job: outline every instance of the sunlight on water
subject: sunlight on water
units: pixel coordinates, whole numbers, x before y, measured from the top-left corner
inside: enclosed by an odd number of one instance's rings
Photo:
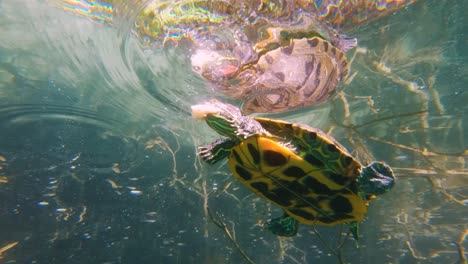
[[[75,13],[79,15],[88,17],[93,19],[99,22],[111,22],[112,20],[113,6],[109,4],[105,3],[101,3],[92,1],[92,2],[76,0],[72,1],[72,0],[67,1],[65,0],[58,5],[62,8],[67,11]]]
[[[329,263],[341,260],[345,263],[466,263],[468,210],[467,127],[466,112],[468,73],[466,45],[466,0],[448,3],[433,0],[355,1],[250,1],[139,1],[8,0],[0,2],[0,215],[0,262],[11,263],[182,263],[238,263],[249,261],[256,263]],[[190,107],[213,98],[242,106],[256,98],[260,103],[291,100],[291,110],[286,103],[276,114],[273,108],[261,115],[316,127],[330,134],[364,164],[377,160],[389,163],[398,177],[395,188],[371,202],[365,219],[360,225],[359,248],[345,226],[317,227],[302,225],[297,236],[288,239],[272,235],[264,226],[267,220],[281,215],[281,210],[257,196],[234,179],[225,162],[209,167],[196,157],[196,148],[218,139],[216,133],[190,116]],[[283,91],[291,88],[288,82],[288,69],[314,64],[316,75],[333,79],[340,60],[339,52],[345,53],[348,66],[342,66],[344,73],[330,89],[335,90],[319,104]],[[321,38],[322,51],[309,51],[294,57],[301,38]],[[311,82],[310,73],[298,77],[302,84]],[[280,91],[268,86],[285,88]]]

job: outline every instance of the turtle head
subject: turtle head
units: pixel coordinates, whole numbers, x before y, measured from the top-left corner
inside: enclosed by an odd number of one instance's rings
[[[262,133],[267,133],[259,123],[253,119],[242,115],[240,109],[234,105],[222,103],[216,100],[212,100],[202,104],[192,106],[192,116],[198,119],[205,120],[208,125],[214,130],[221,135],[229,138],[242,140],[253,134]]]
[[[237,74],[240,68],[241,64],[240,60],[236,58],[231,54],[225,54],[218,51],[206,49],[200,49],[195,51],[191,58],[192,70],[209,81],[217,83],[227,79],[231,78]]]
[[[392,170],[386,163],[374,161],[367,166],[362,168],[360,177],[358,179],[360,190],[368,196],[376,195],[380,195],[385,193],[392,188],[395,182],[395,177]]]

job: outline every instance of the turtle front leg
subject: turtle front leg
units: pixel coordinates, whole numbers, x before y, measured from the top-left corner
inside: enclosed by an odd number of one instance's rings
[[[233,141],[227,138],[221,138],[209,144],[202,146],[198,148],[197,155],[203,160],[210,165],[212,165],[228,157],[231,149],[235,144]]]
[[[267,229],[273,233],[274,234],[280,236],[291,237],[296,235],[298,231],[299,223],[298,221],[290,216],[285,212],[284,213],[281,217],[272,219],[267,223]]]

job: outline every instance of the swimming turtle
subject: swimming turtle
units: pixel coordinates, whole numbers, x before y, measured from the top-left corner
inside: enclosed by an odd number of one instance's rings
[[[224,137],[212,143],[199,148],[198,155],[210,165],[227,158],[229,167],[236,178],[248,188],[261,197],[281,207],[284,211],[284,215],[269,222],[268,227],[275,235],[292,236],[297,233],[299,222],[308,225],[322,225],[329,226],[344,223],[348,224],[355,238],[358,237],[357,223],[363,220],[367,211],[367,204],[373,198],[388,191],[394,184],[395,178],[391,169],[386,163],[374,161],[367,166],[363,165],[349,154],[344,147],[331,137],[318,129],[299,124],[265,118],[243,116],[238,107],[213,100],[209,102],[192,106],[192,115],[196,118],[204,120],[211,128]]]
[[[250,38],[243,35],[238,39],[234,38],[235,45],[221,49],[207,49],[202,46],[197,49],[191,57],[192,69],[211,83],[214,91],[220,91],[230,97],[243,101],[242,114],[282,112],[323,102],[332,96],[338,86],[349,74],[349,66],[345,53],[357,45],[357,40],[348,38],[335,29],[345,26],[355,25],[365,20],[388,14],[391,9],[398,9],[415,1],[404,1],[396,3],[384,3],[379,6],[373,1],[345,1],[337,5],[334,1],[298,1],[295,8],[291,3],[281,7],[273,5],[269,8],[259,8],[261,14],[269,18],[259,19],[256,24],[244,26],[246,32],[253,31]],[[290,21],[283,23],[277,22],[286,18]],[[295,16],[301,22],[293,23]],[[296,10],[308,10],[305,14]]]
[[[244,102],[241,109],[245,115],[254,112],[281,112],[321,102],[329,98],[350,70],[344,52],[356,45],[356,40],[344,38],[341,33],[351,32],[352,27],[364,22],[391,14],[395,11],[411,4],[417,0],[379,1],[372,0],[352,1],[336,1],[332,0],[314,1],[307,0],[291,1],[214,1],[202,0],[152,1],[136,6],[132,1],[114,0],[102,0],[97,2],[85,3],[81,2],[64,4],[63,9],[76,11],[87,10],[78,14],[89,16],[106,24],[112,24],[120,20],[125,21],[128,17],[118,17],[124,14],[130,14],[135,20],[130,24],[134,27],[132,31],[140,41],[143,47],[173,45],[189,48],[192,70],[210,82],[214,91],[219,91],[230,97]]]
[[[214,84],[216,88],[231,97],[243,100],[242,111],[244,115],[257,112],[281,112],[321,102],[329,98],[334,92],[339,83],[346,77],[349,71],[349,65],[343,49],[338,48],[315,31],[305,32],[292,32],[278,28],[268,30],[270,37],[252,46],[255,51],[256,59],[252,61],[242,62],[238,57],[244,58],[245,56],[226,55],[226,51],[206,50],[197,50],[192,57],[191,61],[193,70]],[[339,42],[341,47],[352,48],[357,44],[355,40],[341,37]],[[252,53],[247,47],[242,50]]]

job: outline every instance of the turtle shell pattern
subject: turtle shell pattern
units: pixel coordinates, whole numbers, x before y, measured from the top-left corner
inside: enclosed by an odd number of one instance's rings
[[[259,196],[276,204],[301,223],[311,225],[334,225],[354,221],[362,221],[367,211],[367,201],[363,201],[358,194],[356,178],[360,175],[361,164],[349,155],[344,148],[337,144],[322,132],[318,130],[285,122],[258,118],[262,125],[267,124],[265,128],[275,136],[271,138],[258,135],[251,136],[232,148],[228,161],[229,166],[236,178]],[[289,138],[296,147],[295,152],[281,142],[287,142]],[[282,134],[291,136],[283,137]]]
[[[298,147],[297,151],[302,158],[313,163],[310,159],[315,158],[321,162],[320,166],[332,171],[337,174],[345,176],[340,182],[344,185],[348,184],[344,180],[352,182],[360,175],[362,164],[353,157],[349,153],[344,146],[321,130],[300,124],[296,124],[284,121],[271,119],[267,118],[255,117],[254,120],[260,123],[263,128],[276,137],[285,142],[290,142]]]
[[[311,38],[292,39],[287,46],[280,47],[266,52],[260,56],[257,62],[244,67],[236,77],[239,82],[232,82],[236,85],[223,85],[225,92],[236,97],[244,99],[241,111],[246,114],[257,112],[281,112],[300,107],[311,105],[328,99],[333,93],[338,85],[347,75],[349,71],[349,65],[344,52],[335,47],[327,41],[318,37]]]

